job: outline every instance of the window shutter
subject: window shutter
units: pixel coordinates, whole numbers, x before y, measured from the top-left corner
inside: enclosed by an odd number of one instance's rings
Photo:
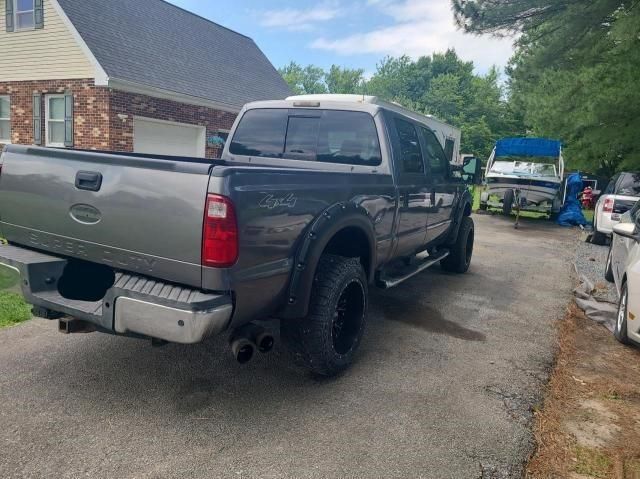
[[[73,127],[73,119],[74,97],[72,92],[66,90],[65,95],[65,138],[64,143],[65,147],[73,147],[74,140]]]
[[[13,8],[14,0],[5,0],[6,23],[6,32],[14,32],[14,15]]]
[[[42,145],[42,94],[38,93],[33,93],[33,140],[35,145]]]
[[[34,0],[34,15],[35,29],[44,29],[44,15],[43,0]]]

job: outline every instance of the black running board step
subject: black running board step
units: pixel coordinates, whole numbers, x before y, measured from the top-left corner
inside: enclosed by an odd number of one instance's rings
[[[377,286],[383,289],[388,289],[394,287],[416,275],[439,262],[445,258],[450,254],[449,250],[443,250],[432,256],[430,256],[420,263],[411,266],[409,270],[405,270],[403,275],[387,277],[383,275],[380,276],[377,281]]]

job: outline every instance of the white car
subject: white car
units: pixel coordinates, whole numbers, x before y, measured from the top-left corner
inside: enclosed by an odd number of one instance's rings
[[[627,344],[631,342],[640,344],[640,202],[637,202],[633,208],[622,216],[619,223],[613,226],[613,235],[605,270],[605,279],[615,282],[619,299],[614,336],[621,342]]]
[[[609,183],[596,203],[594,215],[594,231],[591,240],[593,244],[604,245],[609,237],[612,235],[614,225],[618,224],[622,215],[631,208],[638,200],[640,196],[640,173],[635,173],[623,172],[614,176]]]

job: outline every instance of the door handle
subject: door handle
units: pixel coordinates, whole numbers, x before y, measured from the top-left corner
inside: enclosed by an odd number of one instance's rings
[[[97,172],[84,171],[80,171],[76,174],[75,183],[76,188],[83,190],[92,191],[96,192],[100,190],[102,182],[102,174]]]

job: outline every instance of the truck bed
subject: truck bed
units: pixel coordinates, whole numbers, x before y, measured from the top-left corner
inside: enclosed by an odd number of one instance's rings
[[[283,162],[280,166],[253,165],[249,163],[148,155],[56,149],[9,145],[1,157],[0,192],[0,234],[12,243],[66,258],[74,258],[107,266],[116,271],[123,271],[210,291],[229,291],[250,297],[259,290],[261,301],[245,300],[237,314],[242,317],[262,308],[267,311],[280,300],[291,271],[296,249],[305,230],[326,208],[341,202],[355,201],[375,222],[378,261],[384,261],[390,251],[397,199],[392,176],[380,174],[345,174],[343,165],[324,165],[326,169],[300,169]],[[232,268],[212,268],[202,264],[203,224],[207,194],[227,196],[234,203],[239,233],[239,259]],[[77,186],[78,177],[86,173],[101,175],[101,186],[95,191]]]

